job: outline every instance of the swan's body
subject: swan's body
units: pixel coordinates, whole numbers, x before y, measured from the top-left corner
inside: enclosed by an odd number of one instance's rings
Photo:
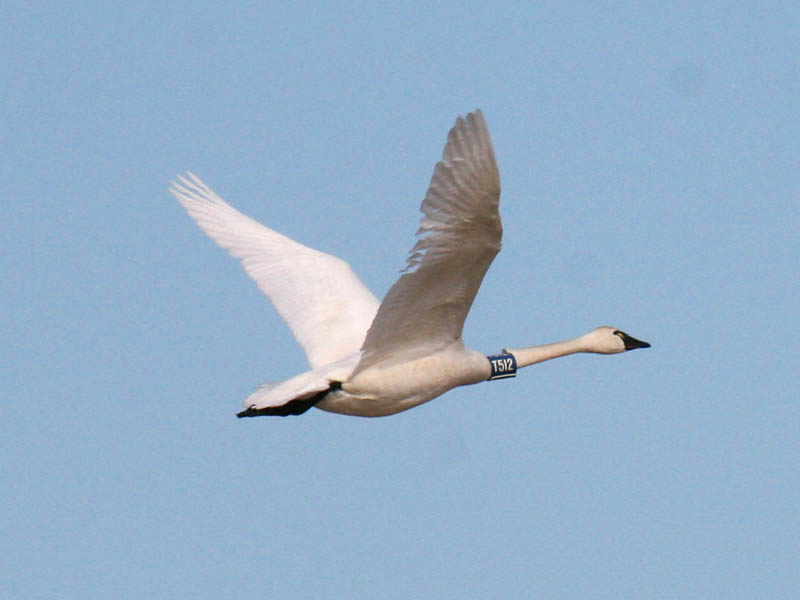
[[[368,417],[390,415],[424,403],[458,386],[514,374],[517,368],[576,352],[615,353],[649,345],[610,327],[601,327],[574,340],[504,352],[504,358],[494,361],[462,345],[462,326],[482,280],[501,244],[502,228],[498,210],[500,182],[489,133],[480,110],[456,120],[421,207],[424,214],[406,269],[380,304],[344,261],[300,244],[260,224],[232,208],[192,174],[174,183],[171,191],[209,237],[242,261],[243,267],[273,303],[305,351],[312,369],[279,384],[264,384],[245,400],[245,409],[239,416],[300,414],[312,406],[332,412]]]

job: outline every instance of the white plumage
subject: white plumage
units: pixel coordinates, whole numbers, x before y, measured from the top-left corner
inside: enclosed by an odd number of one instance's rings
[[[279,312],[306,353],[312,370],[277,384],[264,384],[246,399],[242,416],[300,414],[313,405],[328,411],[361,416],[384,416],[411,408],[456,387],[489,379],[493,373],[491,364],[485,355],[466,349],[461,340],[462,327],[484,275],[501,246],[502,227],[498,210],[500,181],[488,130],[480,110],[456,120],[421,207],[423,214],[416,244],[410,252],[406,269],[380,304],[344,261],[298,243],[262,225],[231,207],[193,174],[178,178],[171,190],[197,224],[222,247],[236,257]],[[615,353],[648,345],[612,328],[602,327],[574,340],[508,352],[519,367],[575,352]]]

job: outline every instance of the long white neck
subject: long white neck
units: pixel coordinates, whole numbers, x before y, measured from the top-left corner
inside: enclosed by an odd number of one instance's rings
[[[592,351],[588,348],[585,339],[585,335],[577,338],[569,340],[548,344],[518,349],[504,349],[504,351],[513,354],[517,362],[517,367],[519,368],[575,353]]]

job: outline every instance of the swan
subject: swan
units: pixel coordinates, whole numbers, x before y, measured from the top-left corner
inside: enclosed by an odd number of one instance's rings
[[[651,346],[613,327],[603,326],[572,340],[518,349],[506,349],[491,357],[464,347],[461,329],[483,278],[501,245],[502,228],[499,212],[500,180],[490,136],[481,110],[456,119],[421,206],[422,218],[405,269],[380,303],[345,261],[301,244],[262,225],[233,208],[190,172],[172,182],[170,190],[201,229],[239,261],[274,306],[306,353],[311,369],[283,382],[263,384],[247,397],[239,417],[299,415],[313,407],[331,412],[364,417],[390,416],[429,401],[455,387],[514,376],[519,368],[579,352],[613,354]]]

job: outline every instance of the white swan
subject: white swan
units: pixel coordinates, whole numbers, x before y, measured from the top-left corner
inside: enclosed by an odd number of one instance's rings
[[[234,209],[191,173],[173,183],[171,191],[206,234],[238,259],[285,320],[308,357],[311,370],[280,383],[263,384],[245,400],[245,409],[238,416],[302,414],[312,406],[332,412],[369,417],[391,415],[424,403],[457,386],[513,376],[518,368],[577,352],[613,354],[650,345],[611,327],[601,327],[573,340],[514,350],[490,357],[466,348],[461,340],[462,327],[484,275],[501,246],[502,227],[498,209],[500,182],[492,146],[481,110],[456,119],[422,205],[423,217],[405,270],[380,304],[345,262],[333,256],[306,247],[262,225]]]

